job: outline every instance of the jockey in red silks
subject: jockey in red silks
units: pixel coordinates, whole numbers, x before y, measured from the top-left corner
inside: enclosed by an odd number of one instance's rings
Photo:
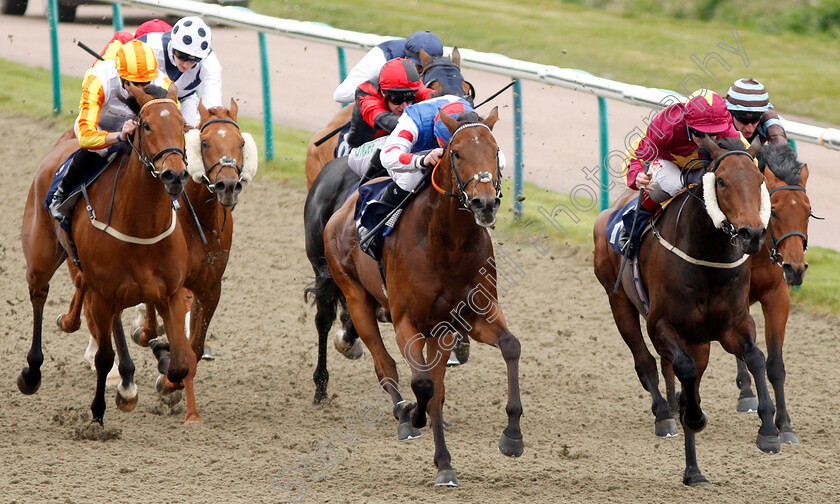
[[[152,19],[141,24],[133,34],[127,31],[121,30],[116,32],[112,38],[106,45],[100,53],[103,59],[114,59],[117,51],[120,47],[129,41],[142,36],[148,33],[172,31],[172,27],[166,22],[159,19]]]
[[[744,135],[748,142],[752,142],[754,138],[758,137],[761,143],[783,144],[787,142],[786,134],[779,117],[769,100],[769,94],[762,83],[752,78],[742,78],[733,83],[726,96],[726,105],[732,117],[735,128]]]

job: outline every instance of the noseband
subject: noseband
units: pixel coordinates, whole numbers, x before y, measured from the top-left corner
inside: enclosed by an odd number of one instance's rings
[[[474,182],[476,186],[480,183],[492,183],[496,191],[496,199],[502,198],[501,187],[501,176],[497,153],[497,175],[494,183],[492,175],[488,172],[480,172],[475,174],[465,182],[461,179],[458,171],[455,165],[455,158],[452,152],[451,145],[456,135],[462,130],[473,127],[483,127],[492,133],[489,127],[482,123],[474,122],[476,123],[467,123],[460,126],[453,133],[448,144],[449,149],[450,167],[451,174],[457,188],[457,193],[451,193],[440,188],[434,181],[434,171],[432,174],[432,183],[436,190],[444,195],[457,198],[462,205],[469,211],[471,211],[467,192],[469,184]]]
[[[716,189],[714,192],[714,200],[710,201],[711,196],[706,194],[706,185],[704,179],[704,202],[709,213],[718,212],[722,218],[719,222],[715,222],[716,226],[729,235],[733,246],[737,238],[738,232],[732,224],[728,220],[721,210],[717,202]],[[721,161],[727,157],[733,155],[746,155],[752,162],[755,159],[753,155],[746,151],[740,150],[733,150],[725,153],[714,160],[707,173],[714,173],[719,166]],[[713,216],[713,221],[716,219]]]
[[[220,170],[224,167],[232,167],[236,169],[236,173],[241,183],[242,171],[242,167],[232,158],[224,155],[221,159],[209,167],[205,167],[205,172],[203,175],[207,187],[210,192],[213,192],[213,184],[208,175],[218,166]],[[216,123],[225,123],[232,124],[237,130],[241,130],[236,122],[226,118],[214,118],[202,124],[199,131],[203,133],[204,129],[211,124]],[[202,163],[204,163],[204,159],[202,159]]]
[[[183,149],[176,147],[167,147],[156,153],[150,158],[144,153],[145,149],[145,144],[143,141],[143,125],[147,123],[142,117],[142,113],[149,105],[169,103],[177,107],[175,100],[164,98],[160,99],[154,99],[147,102],[142,106],[138,115],[138,142],[140,145],[140,150],[135,146],[133,142],[128,142],[140,160],[149,171],[154,178],[158,178],[161,172],[155,168],[155,163],[162,158],[164,163],[168,157],[174,154],[179,155],[186,165],[186,155]]]
[[[471,102],[475,97],[474,87],[468,81],[464,80],[460,72],[460,67],[451,60],[442,57],[435,60],[421,71],[420,76],[424,83],[427,87],[436,82],[441,82],[439,79],[431,75],[430,71],[434,69],[439,69],[446,74],[446,70],[451,70],[460,77],[461,82],[466,82],[470,88],[470,92],[465,96],[462,89],[458,89],[457,95],[462,97],[469,98]],[[449,91],[456,91],[454,90],[446,90]]]
[[[783,258],[779,248],[782,241],[787,238],[794,236],[800,236],[803,240],[803,251],[807,251],[808,245],[808,240],[807,235],[799,231],[794,231],[786,233],[777,239],[776,240],[772,225],[772,220],[771,218],[768,228],[773,245],[770,249],[770,256],[773,263],[781,266],[783,262]],[[790,190],[806,192],[806,188],[798,185],[787,185],[776,187],[769,191],[770,196],[776,191],[785,190]]]

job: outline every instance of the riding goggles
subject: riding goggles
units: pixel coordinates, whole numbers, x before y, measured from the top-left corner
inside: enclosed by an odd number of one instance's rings
[[[720,133],[711,133],[703,132],[693,128],[687,126],[687,130],[690,137],[694,137],[702,139],[707,136],[711,139],[715,140]]]
[[[730,111],[733,118],[742,124],[753,124],[759,122],[763,114],[759,112],[742,112]]]
[[[186,62],[199,63],[202,59],[202,58],[187,54],[178,50],[173,49],[173,53],[176,58],[181,61]]]
[[[415,92],[411,91],[412,92],[385,92],[385,95],[388,100],[395,105],[400,105],[404,103],[408,103],[410,104],[415,102],[416,96]]]

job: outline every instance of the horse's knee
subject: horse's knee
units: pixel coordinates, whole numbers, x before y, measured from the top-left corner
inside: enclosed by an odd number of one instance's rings
[[[498,345],[505,360],[514,360],[519,359],[521,351],[521,345],[517,338],[507,331],[499,340]]]
[[[780,381],[784,381],[786,374],[784,363],[782,359],[771,356],[767,358],[766,363],[767,377],[772,383],[776,383]]]
[[[429,373],[422,373],[412,379],[411,386],[416,398],[419,400],[425,399],[426,400],[430,399],[434,393],[434,381]]]
[[[672,364],[673,369],[676,376],[682,383],[689,382],[694,382],[697,378],[697,370],[694,361],[689,355],[683,353],[678,355],[677,355]]]

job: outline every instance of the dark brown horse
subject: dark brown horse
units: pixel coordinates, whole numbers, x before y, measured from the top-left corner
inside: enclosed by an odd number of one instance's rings
[[[762,423],[755,442],[762,452],[779,452],[779,432],[773,421],[774,407],[766,385],[764,356],[755,343],[755,324],[748,310],[749,274],[747,255],[759,252],[763,244],[770,211],[762,176],[752,160],[758,145],[745,152],[737,142],[716,144],[707,139],[705,146],[714,160],[708,167],[701,184],[677,196],[663,212],[653,231],[643,239],[639,254],[641,278],[648,292],[650,310],[646,317],[647,331],[663,362],[673,362],[673,371],[683,387],[678,399],[680,417],[685,433],[686,464],[683,481],[687,485],[705,485],[709,482],[700,472],[696,459],[695,434],[706,426],[706,416],[700,406],[699,386],[709,358],[710,342],[719,341],[724,349],[745,361],[755,380],[759,401],[758,412]],[[605,226],[612,209],[602,212],[596,220],[594,235],[594,267],[596,275],[607,292],[616,325],[633,354],[637,373],[643,386],[651,395],[658,436],[676,435],[676,429],[668,403],[659,392],[656,362],[644,344],[639,319],[644,310],[632,294],[632,267],[624,271],[621,288],[613,292],[620,268],[621,257],[606,243]]]
[[[446,362],[457,332],[464,332],[477,341],[500,348],[507,365],[508,379],[507,425],[498,446],[505,455],[520,456],[524,448],[519,423],[522,410],[519,394],[518,367],[520,344],[508,329],[503,315],[496,302],[495,270],[484,267],[493,257],[492,243],[486,227],[494,224],[499,203],[498,147],[490,129],[497,120],[497,109],[493,110],[484,121],[461,123],[442,113],[442,119],[453,135],[431,177],[436,190],[426,187],[409,203],[393,233],[384,242],[383,264],[387,283],[383,283],[377,263],[359,249],[353,217],[357,195],[353,195],[327,224],[324,237],[330,273],[344,295],[355,327],[374,359],[376,375],[393,400],[400,439],[410,439],[419,435],[429,413],[435,442],[436,485],[458,486],[457,479],[445,441],[441,414],[445,398],[444,381]],[[415,408],[408,406],[397,387],[398,379],[395,362],[386,351],[377,325],[376,308],[381,305],[390,310],[400,351],[411,367],[411,387],[417,400]]]
[[[435,91],[438,96],[449,94],[465,98],[471,101],[475,96],[475,92],[471,84],[463,79],[460,72],[460,54],[456,46],[452,51],[451,60],[442,56],[435,58],[429,56],[422,48],[419,55],[422,63],[421,78],[426,85]],[[311,188],[317,176],[326,164],[335,158],[335,152],[340,139],[338,133],[316,147],[315,143],[329,133],[350,121],[354,105],[350,104],[339,111],[325,127],[315,132],[308,144],[305,171],[307,182],[307,189]]]
[[[167,95],[157,88],[147,87],[154,96],[133,87],[131,93],[140,106],[137,130],[132,140],[130,153],[118,156],[88,191],[93,214],[89,214],[84,205],[77,205],[72,216],[72,231],[83,273],[82,281],[90,300],[90,326],[99,347],[96,355],[97,385],[95,397],[91,405],[93,420],[102,424],[105,408],[105,379],[115,359],[110,337],[112,330],[120,359],[119,369],[122,381],[118,387],[116,401],[121,410],[130,411],[136,404],[137,396],[133,378],[134,366],[128,353],[119,315],[123,308],[142,302],[152,302],[162,314],[173,351],[167,377],[174,382],[184,381],[186,389],[192,389],[196,360],[187,343],[183,328],[185,292],[182,286],[187,272],[187,249],[182,231],[177,224],[171,201],[182,193],[188,176],[184,152],[184,120],[176,104],[177,90],[173,85]],[[52,175],[61,162],[78,147],[78,140],[70,139],[57,144],[41,163],[27,199],[21,233],[34,318],[32,346],[27,356],[28,365],[18,377],[18,388],[25,394],[36,393],[41,381],[40,367],[43,361],[41,342],[43,310],[52,276],[63,261],[70,246],[43,204]],[[193,420],[194,403],[187,405],[188,421]],[[107,225],[97,220],[106,217]]]
[[[231,100],[230,109],[216,107],[209,110],[200,105],[201,127],[188,132],[186,136],[186,151],[189,162],[188,169],[192,177],[180,199],[184,207],[178,213],[178,219],[188,245],[189,255],[189,272],[184,284],[191,292],[194,298],[190,320],[190,343],[197,357],[202,355],[206,332],[218,303],[221,291],[221,280],[225,270],[232,241],[233,225],[232,211],[243,188],[257,172],[257,147],[250,134],[241,132],[236,121],[238,110],[236,102]],[[155,305],[147,304],[144,326],[135,331],[133,337],[140,346],[148,346],[150,340],[158,335]],[[83,289],[77,289],[67,314],[58,318],[59,327],[73,330],[78,329],[81,309],[79,300],[84,294]],[[162,377],[159,381],[159,388],[166,392],[183,387]],[[195,400],[188,397],[188,402]]]

